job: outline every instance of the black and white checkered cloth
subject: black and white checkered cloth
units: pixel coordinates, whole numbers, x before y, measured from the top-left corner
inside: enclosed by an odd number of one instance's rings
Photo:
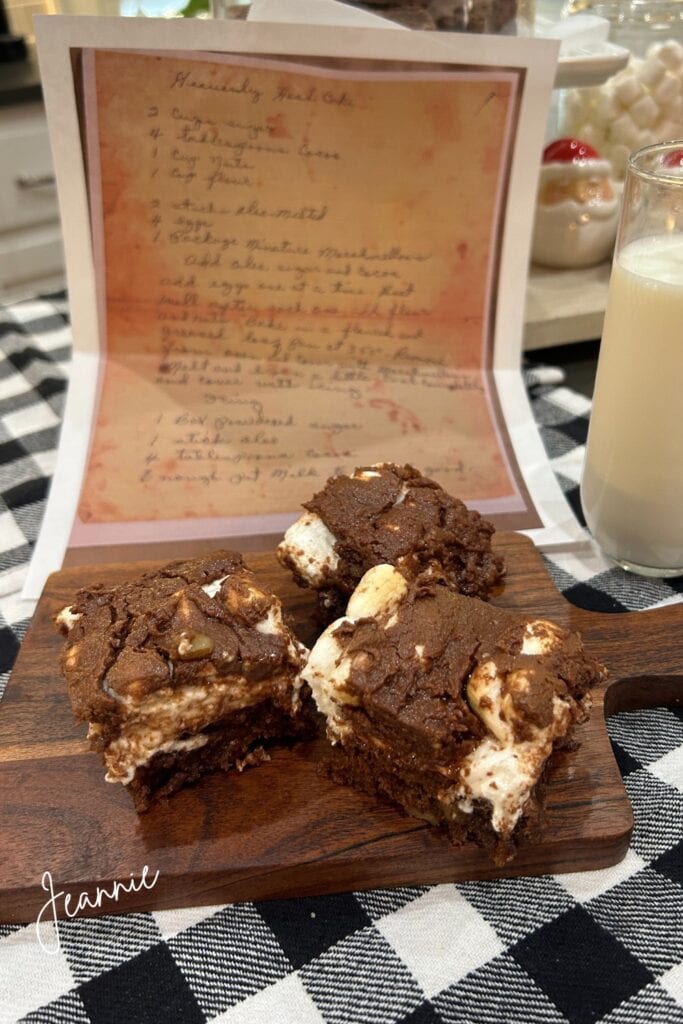
[[[51,956],[39,947],[34,926],[0,926],[0,1024],[21,1020],[48,1024],[167,1024],[173,1022],[236,1024],[675,1024],[683,1024],[683,717],[680,711],[662,709],[617,715],[610,722],[611,739],[635,812],[636,826],[627,858],[613,868],[586,873],[402,889],[65,921],[59,925],[60,950]],[[70,346],[65,297],[61,294],[0,309],[0,673],[0,694],[28,622],[17,597],[41,520],[57,443]],[[571,601],[591,609],[616,612],[681,600],[682,582],[637,581],[607,564],[589,547],[547,560],[556,583]],[[527,374],[531,398],[552,465],[577,514],[579,477],[589,402],[563,386],[560,373],[538,367]]]

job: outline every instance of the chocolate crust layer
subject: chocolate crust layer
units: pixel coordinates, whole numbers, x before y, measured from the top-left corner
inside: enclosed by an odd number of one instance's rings
[[[301,714],[295,717],[270,700],[255,707],[241,710],[212,725],[205,731],[207,742],[199,749],[158,753],[146,764],[138,769],[128,787],[138,813],[145,812],[158,800],[167,798],[180,789],[195,782],[207,773],[235,769],[240,772],[246,768],[269,760],[268,747],[313,736],[315,732],[315,715],[312,704],[305,703]]]
[[[525,808],[524,815],[515,829],[514,837],[498,835],[491,827],[490,813],[485,804],[480,802],[468,814],[454,809],[446,816],[429,779],[419,772],[400,774],[394,771],[381,755],[376,752],[339,745],[331,750],[322,770],[337,784],[349,786],[388,802],[411,816],[441,830],[456,848],[470,842],[485,849],[495,863],[503,864],[514,858],[517,843],[524,837],[534,835],[543,824],[543,783],[541,779]]]

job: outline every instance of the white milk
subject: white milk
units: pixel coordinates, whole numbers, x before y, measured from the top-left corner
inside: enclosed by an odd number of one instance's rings
[[[641,239],[628,244],[620,253],[613,268],[600,354],[581,495],[588,526],[604,551],[618,561],[656,569],[683,568],[683,233],[671,236]]]

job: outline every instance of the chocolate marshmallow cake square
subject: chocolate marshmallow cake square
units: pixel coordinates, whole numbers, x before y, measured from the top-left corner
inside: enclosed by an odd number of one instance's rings
[[[497,861],[504,862],[513,854],[515,837],[537,818],[537,786],[553,749],[567,744],[574,724],[587,718],[590,688],[604,676],[604,668],[584,651],[580,637],[545,619],[524,616],[463,596],[436,581],[410,582],[391,565],[378,565],[366,573],[348,603],[346,615],[326,628],[314,646],[303,674],[326,721],[328,738],[337,749],[330,765],[334,778],[391,800],[409,814],[444,828],[455,845],[472,840],[490,849]]]
[[[277,551],[281,563],[291,570],[298,585],[316,589],[322,617],[327,622],[344,612],[349,597],[365,572],[377,564],[394,564],[406,578],[430,577],[441,580],[457,592],[486,599],[501,583],[504,572],[503,558],[492,550],[493,525],[411,466],[385,463],[356,469],[353,474],[330,478],[323,489],[304,504],[305,513],[288,529]]]
[[[283,622],[280,601],[262,588],[237,553],[219,550],[201,558],[175,562],[112,589],[103,585],[79,591],[74,601],[56,616],[57,625],[66,636],[62,666],[75,719],[88,723],[90,746],[102,753],[108,782],[126,785],[139,811],[211,770],[241,768],[266,757],[264,743],[303,734],[309,719],[302,704],[300,672],[308,652]]]

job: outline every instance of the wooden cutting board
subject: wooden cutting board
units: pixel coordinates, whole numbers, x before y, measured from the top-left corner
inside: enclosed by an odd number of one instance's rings
[[[626,852],[633,822],[631,808],[607,737],[604,716],[616,711],[683,702],[683,604],[642,613],[598,614],[574,608],[557,592],[530,540],[512,533],[495,539],[508,564],[507,584],[495,604],[549,617],[583,634],[587,649],[610,666],[610,680],[596,692],[592,719],[579,730],[580,749],[556,755],[547,773],[545,820],[541,836],[520,846],[516,859],[499,869],[475,846],[456,849],[436,830],[352,789],[335,785],[317,770],[326,750],[323,738],[275,752],[270,762],[242,773],[214,774],[143,816],[137,816],[124,788],[105,783],[99,756],[86,750],[83,727],[74,725],[58,663],[62,640],[51,623],[55,612],[71,601],[77,588],[103,579],[116,583],[153,567],[154,563],[69,568],[49,578],[0,707],[0,923],[31,921],[50,895],[40,882],[49,870],[55,890],[71,894],[74,902],[82,892],[101,906],[87,907],[79,915],[165,908],[288,896],[322,894],[362,888],[595,869],[617,863]],[[272,554],[249,555],[248,562],[283,600],[286,615],[304,642],[312,642],[312,596],[296,587]],[[148,882],[159,872],[155,887],[120,893],[116,904],[108,896],[116,882],[138,881],[146,864]],[[58,915],[64,916],[64,897],[55,902]]]

